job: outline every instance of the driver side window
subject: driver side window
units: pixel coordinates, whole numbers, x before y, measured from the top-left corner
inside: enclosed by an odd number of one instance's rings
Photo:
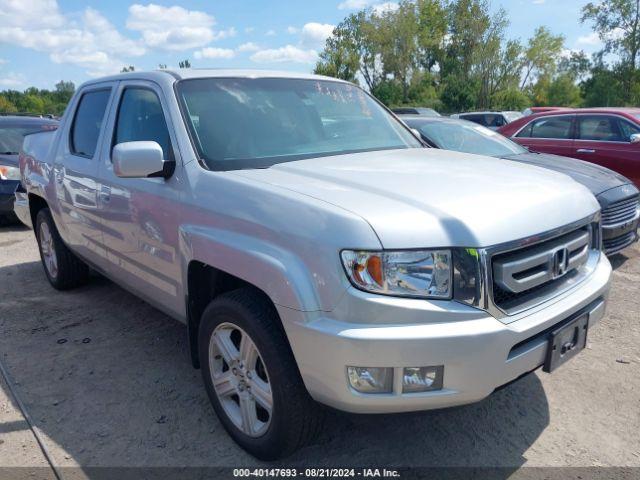
[[[633,124],[628,121],[622,119],[618,119],[619,127],[622,135],[625,141],[629,142],[631,140],[631,136],[635,134],[640,134],[640,127]]]
[[[170,161],[174,160],[174,155],[166,122],[160,101],[156,94],[152,90],[141,87],[129,87],[124,90],[121,98],[116,122],[113,145],[124,142],[139,141],[156,141],[161,147],[164,154],[164,159]]]

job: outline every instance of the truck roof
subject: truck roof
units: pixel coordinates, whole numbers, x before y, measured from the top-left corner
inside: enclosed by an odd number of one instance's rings
[[[148,71],[139,71],[129,72],[93,79],[84,83],[80,87],[106,81],[139,79],[142,80],[155,80],[166,81],[169,76],[176,80],[199,78],[223,78],[227,77],[240,78],[283,78],[317,80],[327,80],[348,83],[341,80],[330,77],[318,75],[295,72],[271,70],[249,69],[209,69],[190,68],[186,69],[167,69]]]

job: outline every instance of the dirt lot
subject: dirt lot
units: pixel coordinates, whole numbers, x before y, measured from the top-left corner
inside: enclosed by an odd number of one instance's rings
[[[247,466],[260,464],[232,443],[213,413],[201,384],[200,373],[189,366],[184,327],[110,282],[96,276],[88,286],[68,293],[55,292],[45,281],[32,232],[27,229],[0,227],[0,359],[56,466]],[[405,466],[445,465],[450,466],[640,466],[640,248],[636,247],[614,259],[614,284],[607,316],[591,333],[588,349],[552,375],[537,372],[496,393],[481,403],[442,411],[390,416],[360,416],[331,412],[324,432],[319,441],[281,464],[328,466],[352,465]],[[5,383],[0,383],[0,466],[20,465],[35,467],[47,464]]]

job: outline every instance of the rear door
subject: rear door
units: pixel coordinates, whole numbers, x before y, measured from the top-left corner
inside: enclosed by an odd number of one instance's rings
[[[574,142],[575,115],[569,114],[567,115],[556,115],[540,117],[532,120],[513,136],[513,140],[534,151],[571,157],[575,157]]]
[[[183,304],[178,247],[178,231],[181,215],[180,210],[181,164],[178,160],[175,135],[162,90],[154,82],[140,81],[122,81],[119,86],[114,103],[114,114],[110,118],[107,127],[109,135],[103,146],[100,165],[101,190],[100,199],[105,242],[108,251],[109,269],[112,276],[142,296],[149,298],[169,311],[184,314],[179,310]],[[155,141],[162,147],[166,160],[176,160],[176,169],[170,178],[122,178],[115,175],[112,160],[113,147],[117,144],[132,141]]]
[[[636,185],[640,185],[640,143],[631,143],[631,135],[640,133],[640,128],[621,116],[606,114],[584,114],[577,117],[576,139],[574,145],[575,152],[574,157],[604,166],[621,174],[633,181]]]
[[[104,268],[107,263],[103,240],[98,198],[100,184],[97,177],[99,161],[99,147],[104,138],[104,126],[117,82],[107,82],[89,86],[81,92],[69,110],[70,118],[62,128],[60,141],[53,163],[54,185],[57,207],[52,209],[56,224],[64,240],[74,251],[100,268]]]

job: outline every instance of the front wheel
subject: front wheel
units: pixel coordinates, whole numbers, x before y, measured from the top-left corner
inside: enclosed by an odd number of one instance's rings
[[[246,288],[224,294],[212,301],[203,314],[199,332],[199,353],[204,383],[213,406],[224,427],[236,442],[255,457],[264,460],[274,460],[292,453],[313,438],[319,430],[321,423],[321,408],[311,399],[304,386],[288,343],[274,307],[260,292]]]

